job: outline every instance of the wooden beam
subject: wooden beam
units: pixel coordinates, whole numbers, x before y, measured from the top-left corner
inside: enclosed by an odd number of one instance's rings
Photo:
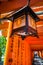
[[[24,1],[20,0],[14,0],[12,1],[8,1],[0,4],[0,13],[8,12],[14,10],[20,9],[22,7],[27,4],[27,0],[22,0]],[[42,5],[43,7],[43,0],[38,1],[40,0],[38,0],[34,1],[36,0],[31,0],[30,2],[30,6],[41,6]]]

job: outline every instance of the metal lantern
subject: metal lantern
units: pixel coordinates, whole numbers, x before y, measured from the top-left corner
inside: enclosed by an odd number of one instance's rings
[[[29,24],[30,17],[31,17],[36,21],[32,24],[34,24],[41,19],[33,12],[34,11],[30,8],[31,7],[27,5],[17,11],[12,13],[12,14],[9,18],[9,16],[2,18],[4,19],[8,19],[12,21],[13,23],[11,37],[14,33],[23,37],[25,37],[29,35],[37,36],[38,38],[37,31],[37,30],[31,27]]]

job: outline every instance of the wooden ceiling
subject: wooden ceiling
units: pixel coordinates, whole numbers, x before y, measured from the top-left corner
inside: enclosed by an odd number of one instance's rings
[[[0,0],[0,13],[4,13],[14,10],[16,10],[22,7],[27,4],[27,0],[22,0],[24,1],[20,0]],[[43,0],[30,0],[30,6],[43,6]]]
[[[0,2],[7,1],[9,0],[0,0]]]

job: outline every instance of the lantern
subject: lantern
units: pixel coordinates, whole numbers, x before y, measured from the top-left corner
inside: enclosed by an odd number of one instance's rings
[[[35,29],[35,25],[33,29],[32,26],[28,23],[30,23],[29,19],[30,21],[30,15],[35,21],[35,22],[31,24],[34,25],[36,24],[34,23],[40,20],[40,19],[33,11],[30,7],[30,6],[27,5],[17,11],[16,12],[12,12],[14,13],[9,17],[9,16],[2,18],[4,19],[8,19],[12,21],[13,22],[12,29],[11,37],[14,33],[23,37],[25,37],[29,35],[37,36],[38,38],[36,27]]]

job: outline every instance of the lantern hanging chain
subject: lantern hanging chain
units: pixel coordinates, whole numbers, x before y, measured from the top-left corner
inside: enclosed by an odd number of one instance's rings
[[[30,5],[30,0],[27,0],[27,5]]]

